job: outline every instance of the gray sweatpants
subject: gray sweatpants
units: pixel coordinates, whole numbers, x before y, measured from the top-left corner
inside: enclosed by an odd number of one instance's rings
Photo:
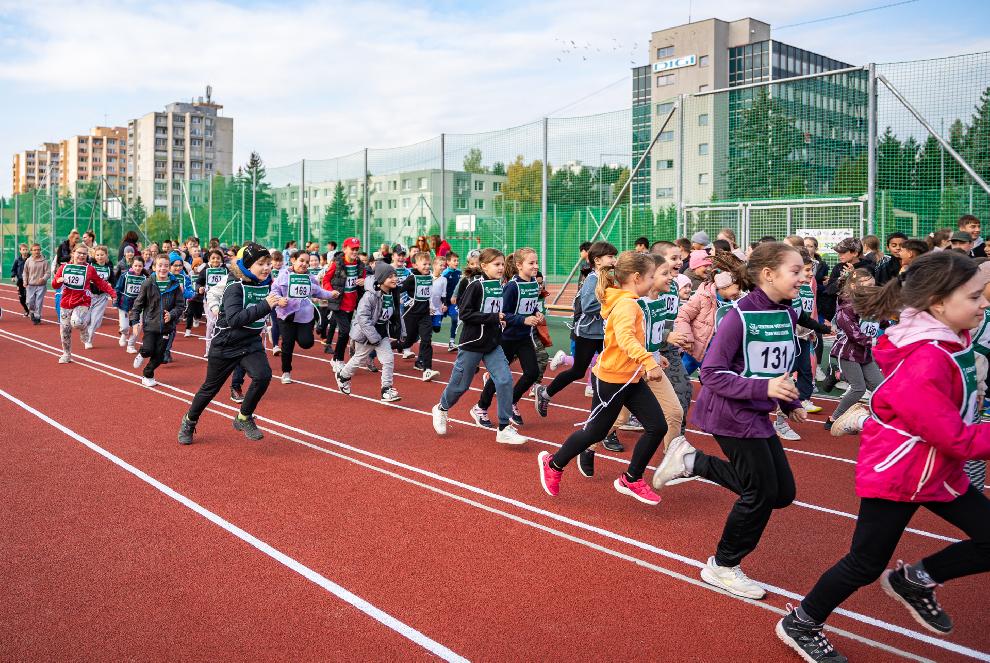
[[[40,319],[42,316],[43,302],[46,291],[46,285],[28,285],[26,288],[26,295],[28,308],[34,318]]]
[[[90,342],[101,325],[110,300],[109,295],[103,292],[92,295],[90,309],[90,319],[87,332]]]
[[[842,397],[832,416],[832,421],[836,420],[851,407],[860,400],[867,390],[874,391],[883,380],[883,375],[876,363],[871,359],[867,364],[860,364],[850,360],[839,359],[839,365],[842,376],[848,383],[850,387]]]
[[[376,352],[377,359],[381,362],[381,384],[383,388],[391,387],[393,382],[394,364],[394,356],[389,337],[383,337],[381,341],[376,345],[368,343],[355,342],[354,352],[347,363],[340,372],[341,378],[350,379],[358,369],[366,365],[372,352]]]
[[[79,329],[81,337],[84,343],[91,341],[88,335],[89,313],[89,307],[83,306],[78,306],[71,309],[61,308],[59,321],[60,327],[61,341],[64,353],[71,355],[71,335],[73,327]]]

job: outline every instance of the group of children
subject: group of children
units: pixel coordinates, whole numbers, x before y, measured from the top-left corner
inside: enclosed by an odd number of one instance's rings
[[[713,243],[697,232],[688,245],[662,241],[621,252],[605,241],[582,246],[587,265],[575,302],[571,354],[557,352],[550,366],[571,365],[545,386],[541,382],[547,364],[546,295],[535,249],[521,247],[507,256],[493,247],[470,253],[461,277],[456,254],[436,258],[421,251],[408,260],[400,246],[387,257],[362,261],[357,238],[345,240],[342,252],[325,259],[302,249],[287,256],[250,242],[225,264],[223,251],[211,252],[195,278],[160,253],[149,266],[136,254],[111,287],[105,250],[93,257],[81,246],[54,273],[51,286],[62,289],[60,317],[65,362],[71,361],[71,329],[78,328],[87,346],[110,298],[120,310],[120,345],[134,349],[136,327],[144,333],[134,368],[145,362],[142,381],[149,387],[192,297],[200,297],[207,322],[207,374],[179,428],[178,441],[191,444],[200,415],[231,375],[252,378],[232,426],[251,439],[263,438],[253,415],[273,376],[262,338],[270,325],[280,356],[283,383],[290,383],[294,347],[311,348],[324,315],[336,384],[347,395],[356,371],[381,365],[381,401],[400,400],[393,382],[396,351],[415,360],[425,382],[434,379],[432,337],[447,315],[453,320],[449,349],[457,352],[448,382],[431,413],[436,434],[447,435],[449,415],[485,364],[484,386],[469,413],[477,425],[492,429],[499,444],[525,444],[520,402],[531,388],[537,416],[548,418],[553,397],[589,372],[590,410],[557,451],[537,454],[539,483],[549,496],[559,496],[566,468],[574,459],[582,476],[595,476],[595,447],[622,450],[615,431],[623,426],[641,430],[626,470],[612,481],[616,492],[653,506],[670,485],[700,477],[738,494],[717,545],[700,572],[706,582],[739,597],[762,600],[766,590],[742,571],[741,563],[757,547],[773,512],[792,504],[797,488],[783,444],[817,407],[813,402],[815,350],[823,334],[836,333],[830,354],[849,388],[824,426],[835,435],[862,433],[855,480],[861,504],[851,549],[777,625],[776,635],[808,661],[844,661],[822,630],[827,616],[857,589],[876,580],[927,629],[946,634],[953,625],[934,597],[937,584],[990,569],[990,502],[983,494],[986,460],[990,458],[990,427],[981,423],[990,348],[990,265],[954,249],[907,256],[881,287],[875,269],[858,266],[856,240],[836,246],[843,267],[831,285],[838,298],[833,320],[822,319],[818,300],[821,259],[802,238],[762,239],[743,253],[728,232]],[[899,538],[920,505],[950,522],[970,537],[916,563],[885,570]],[[20,271],[28,314],[35,319],[32,297],[47,276],[31,246]],[[716,440],[722,456],[695,449],[684,435],[687,420]],[[698,370],[701,389],[693,406],[690,375]],[[648,481],[644,474],[662,444],[658,467]],[[521,373],[515,382],[509,365],[518,358]],[[488,414],[497,397],[496,421]],[[870,390],[869,408],[859,401]]]

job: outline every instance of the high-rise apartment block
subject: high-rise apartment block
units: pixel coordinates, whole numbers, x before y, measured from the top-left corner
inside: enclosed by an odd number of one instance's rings
[[[104,197],[108,198],[123,197],[126,186],[125,176],[127,157],[127,129],[123,127],[94,127],[89,134],[72,137],[60,143],[61,165],[59,176],[60,189],[75,197],[77,191],[77,185],[81,182],[97,182],[106,185]]]
[[[59,185],[61,156],[60,143],[45,142],[38,149],[26,150],[15,154],[13,158],[12,178],[13,182],[13,194],[19,194],[35,188],[48,188]]]

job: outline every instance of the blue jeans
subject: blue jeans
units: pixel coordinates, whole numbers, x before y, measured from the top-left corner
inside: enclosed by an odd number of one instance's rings
[[[501,347],[499,346],[487,353],[483,353],[459,349],[449,381],[440,398],[440,408],[449,411],[469,388],[479,365],[483,361],[496,388],[498,418],[501,427],[507,425],[512,414],[512,400],[513,382],[508,363]]]
[[[56,317],[56,321],[60,319],[60,304],[62,296],[62,288],[60,288],[55,291],[54,298],[54,304]]]
[[[814,389],[813,375],[811,367],[811,359],[812,345],[810,340],[802,340],[798,339],[799,353],[796,359],[795,368],[798,374],[797,383],[799,394],[799,399],[803,401],[810,398]]]
[[[701,367],[701,363],[685,351],[681,356],[681,360],[687,375],[689,376],[697,369]]]

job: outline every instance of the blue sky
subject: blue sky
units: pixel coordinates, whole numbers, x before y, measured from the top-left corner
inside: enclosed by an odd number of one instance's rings
[[[549,0],[542,2],[463,3],[445,0],[350,2],[226,2],[219,0],[176,0],[170,3],[0,0],[0,153],[9,165],[13,152],[88,131],[89,127],[106,123],[124,125],[128,119],[201,94],[208,82],[235,123],[235,162],[243,162],[253,148],[272,166],[351,153],[362,148],[413,144],[441,133],[467,133],[520,125],[566,105],[563,117],[629,107],[629,83],[623,81],[576,105],[567,105],[628,75],[630,65],[646,63],[649,32],[687,22],[688,2]],[[920,0],[914,3],[843,19],[774,31],[775,38],[854,63],[900,61],[990,50],[990,3],[955,0]],[[884,4],[886,0],[788,0],[694,0],[693,19],[755,17],[780,26]],[[0,195],[10,194],[9,167],[0,181]],[[564,54],[562,44],[572,40],[583,48]]]

